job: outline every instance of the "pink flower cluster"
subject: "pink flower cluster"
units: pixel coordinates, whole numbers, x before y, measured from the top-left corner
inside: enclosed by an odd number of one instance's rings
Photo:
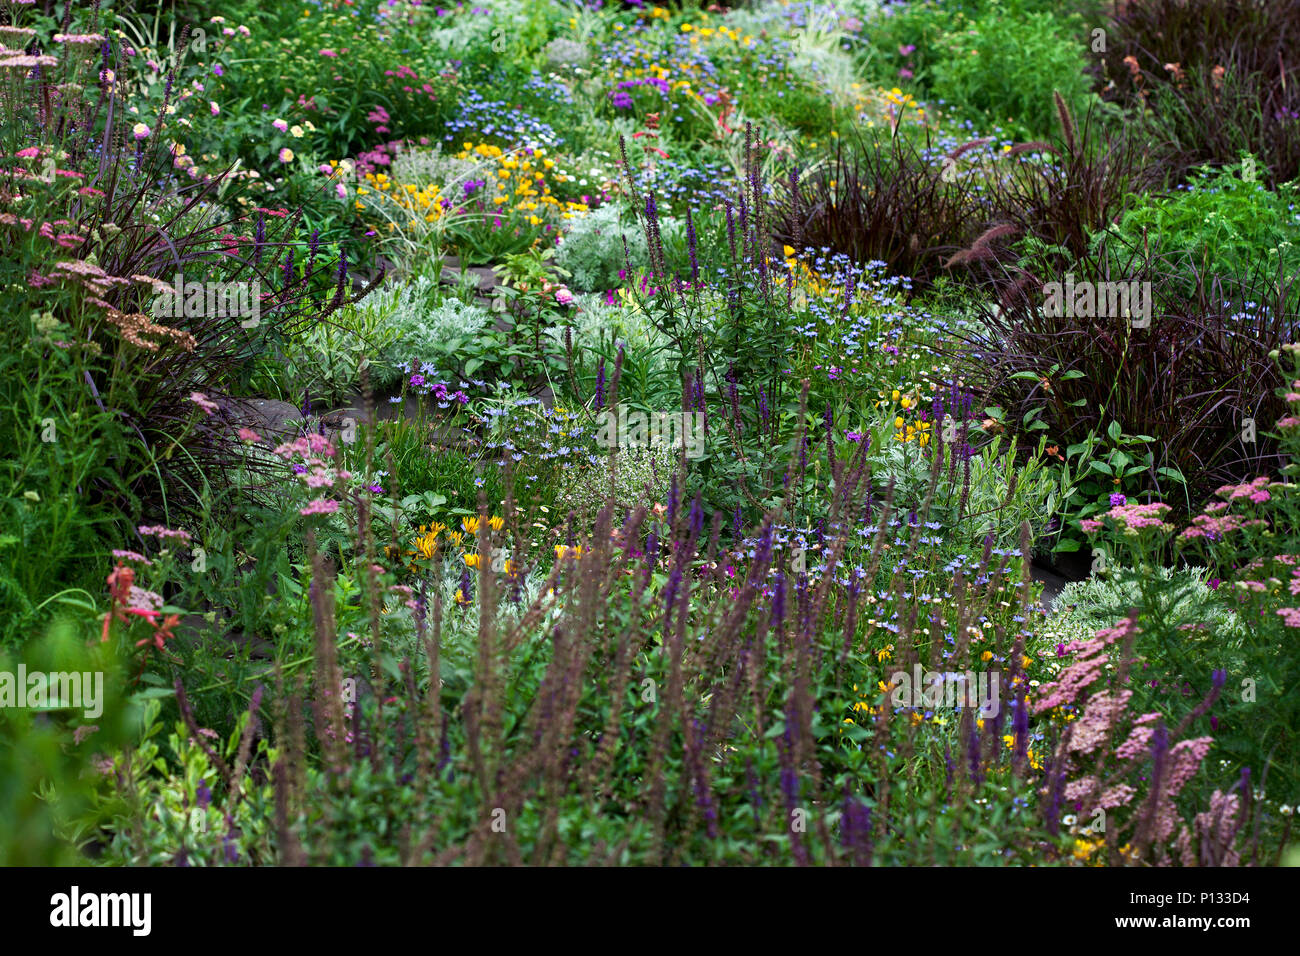
[[[154,592],[132,585],[130,589],[126,607],[152,612],[159,611],[163,608],[164,601],[162,597]]]
[[[290,442],[284,443],[273,450],[275,454],[288,462],[293,462],[292,469],[309,489],[316,490],[331,488],[340,488],[353,477],[348,471],[331,467],[325,460],[335,456],[336,450],[327,438],[318,434],[310,434]],[[320,497],[312,500],[298,512],[303,516],[334,513],[338,511],[339,501],[326,497]]]
[[[37,230],[39,235],[62,248],[76,248],[84,242],[86,237],[75,232],[57,232],[55,227],[61,226],[70,227],[76,227],[73,223],[65,219],[61,219],[50,222],[44,222]]]
[[[1176,844],[1183,866],[1211,865],[1234,867],[1240,864],[1239,854],[1228,845],[1239,827],[1238,816],[1240,801],[1236,794],[1226,795],[1216,788],[1211,797],[1209,810],[1196,815],[1193,824],[1201,849],[1200,857],[1193,851],[1192,834],[1185,825],[1182,829]],[[1217,859],[1206,857],[1207,849],[1223,847],[1222,856]]]
[[[1168,749],[1153,802],[1154,810],[1148,835],[1152,842],[1160,844],[1172,837],[1181,820],[1174,801],[1199,770],[1213,743],[1213,738],[1204,736],[1176,742]],[[1069,750],[1081,757],[1094,752],[1107,740],[1122,718],[1131,694],[1125,691],[1113,696],[1108,692],[1097,693],[1089,702],[1070,739]],[[1137,795],[1137,789],[1128,783],[1116,780],[1117,773],[1110,773],[1105,784],[1098,776],[1089,774],[1067,782],[1062,795],[1084,815],[1099,807],[1110,810],[1129,805]],[[1152,711],[1133,719],[1127,738],[1114,752],[1114,757],[1128,767],[1119,769],[1119,773],[1129,773],[1158,748],[1156,735],[1161,715]]]
[[[144,556],[136,552],[130,550],[114,549],[111,553],[114,558],[119,560],[132,561],[148,566],[154,563]]]
[[[1103,691],[1092,696],[1089,700],[1080,719],[1075,723],[1069,746],[1070,751],[1083,754],[1092,753],[1108,739],[1132,696],[1132,691],[1123,690],[1113,695],[1108,691]]]
[[[1271,496],[1267,488],[1270,482],[1268,477],[1260,476],[1247,483],[1236,485],[1225,485],[1217,489],[1215,493],[1229,501],[1247,497],[1252,503],[1262,503],[1270,500]]]
[[[1179,537],[1184,540],[1203,538],[1211,540],[1219,540],[1228,534],[1244,528],[1259,526],[1267,526],[1267,522],[1262,519],[1247,520],[1242,515],[1226,514],[1221,517],[1214,517],[1206,513],[1193,517],[1192,525],[1182,531]]]
[[[210,416],[219,411],[219,406],[208,398],[204,393],[196,392],[192,392],[189,397],[191,401],[201,409],[206,415]]]
[[[178,529],[170,529],[160,525],[156,526],[140,526],[137,530],[141,536],[156,536],[160,541],[175,540],[188,544],[191,540],[191,536],[188,532]]]
[[[1173,532],[1173,526],[1163,522],[1164,513],[1170,511],[1170,506],[1159,502],[1146,503],[1129,503],[1112,507],[1103,517],[1114,522],[1121,531],[1135,533],[1148,528],[1157,528],[1162,531]],[[1095,533],[1103,528],[1103,521],[1085,518],[1080,524],[1085,533]]]
[[[1103,651],[1112,644],[1140,631],[1134,618],[1130,617],[1119,622],[1116,626],[1098,631],[1092,640],[1072,642],[1064,647],[1065,653],[1074,653],[1078,656],[1053,682],[1043,685],[1033,707],[1034,713],[1041,713],[1057,707],[1074,704],[1100,675],[1109,658]],[[1097,721],[1101,719],[1100,710],[1096,716]]]

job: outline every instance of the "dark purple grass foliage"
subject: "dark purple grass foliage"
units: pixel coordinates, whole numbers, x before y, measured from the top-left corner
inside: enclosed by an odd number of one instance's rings
[[[944,261],[977,237],[981,221],[981,204],[976,201],[975,184],[970,179],[945,180],[942,166],[926,158],[930,150],[900,138],[886,138],[858,130],[854,137],[841,137],[827,163],[801,177],[792,176],[781,188],[773,233],[777,240],[800,248],[825,246],[860,263],[882,261],[892,273],[911,277],[917,289],[923,289],[944,272]],[[845,308],[852,303],[852,284],[845,291]]]
[[[1295,0],[1149,0],[1115,5],[1104,25],[1108,42],[1091,69],[1099,94],[1136,111],[1151,109],[1146,135],[1152,164],[1165,167],[1178,179],[1193,167],[1207,162],[1220,165],[1238,161],[1243,150],[1254,154],[1262,162],[1261,176],[1271,187],[1300,175],[1300,125],[1292,119],[1300,110],[1300,85],[1293,80],[1300,74],[1300,3]]]

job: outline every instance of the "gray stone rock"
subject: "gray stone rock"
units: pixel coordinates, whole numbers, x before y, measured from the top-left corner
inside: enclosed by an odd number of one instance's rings
[[[253,398],[249,399],[228,399],[223,410],[228,423],[232,430],[244,427],[251,428],[267,439],[282,441],[291,440],[301,433],[302,412],[299,408],[286,401],[271,399]]]

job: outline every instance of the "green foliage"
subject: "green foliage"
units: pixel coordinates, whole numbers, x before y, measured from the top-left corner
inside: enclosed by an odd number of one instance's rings
[[[620,212],[620,204],[607,204],[576,221],[567,232],[556,256],[556,263],[571,274],[573,287],[578,291],[595,292],[618,287],[622,282],[620,272],[639,270],[647,260],[647,246],[644,233],[634,219],[625,222]]]
[[[589,533],[597,515],[608,501],[616,504],[615,523],[619,522],[639,505],[649,509],[667,498],[671,473],[678,466],[673,448],[653,446],[621,448],[616,459],[609,455],[598,464],[585,463],[568,475],[555,499],[555,506],[563,513],[572,512],[580,523],[577,527],[580,533]]]
[[[1086,580],[1067,584],[1053,603],[1052,636],[1063,642],[1088,639],[1099,630],[1110,627],[1136,607],[1141,614],[1160,618],[1171,630],[1209,629],[1227,642],[1239,642],[1244,636],[1245,623],[1209,585],[1210,571],[1204,567],[1138,569],[1112,566]],[[1144,575],[1152,586],[1144,589]]]
[[[1037,450],[1026,456],[1017,454],[1017,442],[998,437],[966,457],[957,453],[958,434],[951,428],[932,496],[928,519],[942,527],[944,545],[959,554],[983,547],[986,537],[991,534],[994,548],[1016,548],[1022,523],[1028,522],[1035,540],[1045,532],[1062,496],[1059,478],[1043,456],[1045,440],[1040,440]],[[930,491],[933,456],[920,456],[915,448],[894,439],[889,431],[869,459],[879,483],[893,481],[895,507],[905,512],[919,510]]]
[[[1248,766],[1257,779],[1267,771],[1273,792],[1293,802],[1300,782],[1294,739],[1298,708],[1294,696],[1284,690],[1300,679],[1300,654],[1295,653],[1294,626],[1300,623],[1300,610],[1294,608],[1300,573],[1294,570],[1300,547],[1294,533],[1299,515],[1293,478],[1300,472],[1300,452],[1295,429],[1297,402],[1290,402],[1291,415],[1279,424],[1288,463],[1279,482],[1262,476],[1250,482],[1222,486],[1213,501],[1171,543],[1223,579],[1211,597],[1196,582],[1155,572],[1155,558],[1175,528],[1165,522],[1137,522],[1118,508],[1104,515],[1095,532],[1103,538],[1110,560],[1134,568],[1143,633],[1140,640],[1154,682],[1144,693],[1167,695],[1157,703],[1164,709],[1175,706],[1170,698],[1188,684],[1193,698],[1210,686],[1217,673],[1224,688],[1220,704],[1211,713],[1221,726],[1215,744],[1236,766]],[[1295,378],[1300,367],[1289,344],[1283,366],[1289,378]],[[1189,604],[1211,606],[1199,619],[1185,620]],[[1214,605],[1231,610],[1233,617],[1212,609]]]
[[[406,328],[402,320],[411,321],[410,312],[403,313],[400,306],[373,296],[357,304],[347,306],[317,324],[311,325],[289,346],[285,372],[288,379],[322,401],[328,402],[343,396],[347,391],[362,384],[362,368],[368,369],[371,386],[382,387],[400,378],[402,366],[394,354],[401,346]]]
[[[120,866],[161,866],[270,865],[275,861],[272,835],[274,799],[266,772],[278,755],[264,738],[251,747],[251,714],[245,711],[226,740],[210,728],[198,727],[196,733],[182,721],[176,721],[165,750],[159,741],[164,728],[159,700],[149,700],[143,709],[141,739],[103,768],[117,784],[96,795],[92,810],[77,822],[75,839],[93,853],[101,864]],[[224,780],[222,770],[236,775]]]
[[[127,508],[135,503],[129,491],[130,469],[140,466],[139,452],[130,447],[120,417],[95,403],[94,396],[82,383],[86,362],[100,365],[93,353],[82,358],[75,355],[82,347],[65,345],[78,334],[48,311],[17,316],[5,325],[5,347],[0,358],[0,438],[7,453],[0,461],[0,513],[5,525],[0,545],[0,645],[15,643],[44,627],[53,608],[50,602],[56,591],[99,588],[107,571],[103,557],[105,544],[121,533],[130,516],[97,506],[105,498]]]
[[[1166,486],[1176,487],[1186,485],[1178,469],[1165,466],[1156,467],[1150,444],[1156,440],[1151,436],[1125,434],[1118,421],[1110,420],[1103,433],[1093,431],[1081,442],[1068,446],[1062,456],[1061,483],[1061,514],[1053,550],[1060,552],[1076,552],[1081,546],[1080,522],[1091,519],[1112,507],[1112,496],[1119,495],[1127,499],[1149,487],[1153,479],[1164,479]]]
[[[990,213],[1021,234],[1019,266],[1041,278],[1091,252],[1118,262],[1145,231],[1198,268],[1291,270],[1294,186],[1249,190],[1242,168],[1206,174],[1185,194],[1147,198],[1142,150],[1110,151],[1068,117],[1086,106],[1092,0],[1082,17],[1043,0],[806,4],[595,6],[574,3],[260,5],[239,0],[167,72],[142,69],[180,44],[174,16],[128,26],[99,4],[70,23],[15,6],[80,86],[59,87],[68,116],[48,116],[47,74],[0,77],[0,293],[9,316],[0,365],[0,676],[18,659],[104,670],[112,693],[94,727],[69,713],[0,708],[0,860],[124,865],[685,864],[1067,865],[1167,861],[1174,834],[1128,859],[1056,812],[1064,735],[1085,721],[1104,681],[1134,669],[1132,714],[1159,712],[1180,739],[1214,736],[1215,757],[1292,799],[1296,774],[1296,502],[1290,481],[1220,497],[1249,522],[1214,537],[1193,570],[1162,568],[1172,527],[1131,533],[1105,514],[1112,495],[1183,489],[1177,469],[1214,456],[1191,409],[1237,407],[1259,382],[1221,374],[1245,366],[1228,336],[1207,364],[1188,363],[1173,411],[1160,401],[1170,350],[1196,348],[1184,325],[1147,336],[1101,322],[1067,329],[1007,307],[996,322],[947,259],[961,249],[973,276],[1005,247],[973,241]],[[260,278],[265,322],[252,330],[204,315],[180,318],[156,351],[119,334],[148,308],[150,282],[183,267],[190,279]],[[1107,531],[1108,576],[1067,589],[1053,622],[1033,606],[1028,553],[1052,538],[1050,521]],[[638,413],[705,409],[706,451],[669,484],[679,458],[667,447],[599,448],[597,414],[614,403]],[[356,423],[311,418],[302,434],[251,435],[232,414],[244,389],[333,404],[367,384],[382,405]],[[1063,665],[1053,644],[1087,637],[1137,607],[1133,661],[1116,656],[1063,707],[1034,709]],[[1061,123],[1062,142],[1010,155],[956,187],[940,176],[935,154],[969,138],[952,120],[1037,138]],[[890,683],[917,664],[1002,677],[996,718],[967,703],[900,699]],[[113,32],[116,24],[141,55],[111,59],[112,83],[89,48],[45,42],[54,29]],[[116,560],[136,574],[107,642],[99,641],[104,577]],[[474,272],[442,283],[445,254],[497,272],[495,312],[483,309]],[[1219,774],[1199,760],[1174,816],[1202,811]],[[1096,768],[1104,780],[1151,781],[1150,752]],[[174,641],[123,609],[156,601],[180,617]],[[1115,834],[1134,835],[1158,806],[1148,793],[1115,813]],[[1266,802],[1248,820],[1270,848],[1281,829]],[[358,240],[343,269],[321,246],[346,233]],[[382,266],[389,282],[363,300],[350,295]],[[536,153],[529,133],[546,125],[564,140]],[[902,105],[904,128],[868,113]]]
[[[1104,240],[1112,261],[1122,273],[1128,256],[1149,243],[1153,251],[1166,257],[1171,263],[1185,261],[1197,271],[1179,270],[1168,281],[1181,282],[1189,293],[1192,289],[1192,277],[1198,274],[1223,280],[1225,295],[1241,297],[1243,290],[1236,280],[1252,273],[1295,280],[1300,253],[1293,241],[1300,215],[1297,211],[1297,183],[1285,183],[1270,191],[1264,183],[1266,172],[1255,158],[1247,156],[1239,163],[1216,169],[1207,166],[1195,170],[1188,184],[1166,197],[1148,197],[1124,213],[1118,223],[1094,238],[1094,246]]]
[[[1056,12],[1028,12],[1005,8],[995,3],[964,27],[943,35],[937,43],[943,56],[932,66],[933,91],[959,110],[972,112],[982,119],[981,126],[996,125],[1020,135],[1036,139],[1048,135],[1057,126],[1053,92],[1058,90],[1074,113],[1085,112],[1089,98],[1088,83],[1081,70],[1086,65],[1087,35],[1082,19],[1073,14],[1062,17]]]
[[[91,683],[82,687],[82,700],[58,701],[51,699],[35,711],[28,706],[30,685],[8,688],[19,696],[0,705],[0,861],[11,866],[55,866],[83,862],[67,838],[67,820],[91,809],[99,789],[97,764],[105,754],[126,746],[132,741],[138,701],[127,699],[125,656],[114,644],[101,644],[91,628],[80,628],[68,617],[55,622],[43,636],[30,639],[19,656],[0,652],[0,681],[17,682],[19,664],[23,665],[29,678],[36,673],[92,676]],[[95,708],[86,688],[96,686]],[[49,688],[50,698],[56,696],[55,688]]]

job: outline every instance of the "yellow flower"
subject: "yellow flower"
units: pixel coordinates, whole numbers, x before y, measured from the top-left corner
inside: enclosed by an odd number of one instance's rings
[[[476,534],[479,528],[480,519],[477,515],[473,517],[463,517],[461,524],[465,532],[472,534]]]
[[[900,392],[896,389],[892,391],[892,401],[898,401],[900,397]]]
[[[1100,844],[1100,841],[1091,841],[1079,839],[1075,841],[1072,855],[1079,860],[1084,860],[1088,859]]]
[[[504,519],[499,516],[494,516],[488,519],[488,523],[492,530],[497,532],[501,531],[504,525]]]
[[[480,555],[476,553],[464,553],[462,558],[466,566],[473,569],[477,569],[480,565]]]
[[[904,409],[909,409],[911,406],[911,399],[905,396],[901,400],[901,404]]]
[[[986,650],[981,655],[981,660],[985,662],[991,660],[993,656],[993,652]]]
[[[900,430],[904,428],[905,423],[903,418],[901,416],[895,418],[894,425],[895,428]]]

